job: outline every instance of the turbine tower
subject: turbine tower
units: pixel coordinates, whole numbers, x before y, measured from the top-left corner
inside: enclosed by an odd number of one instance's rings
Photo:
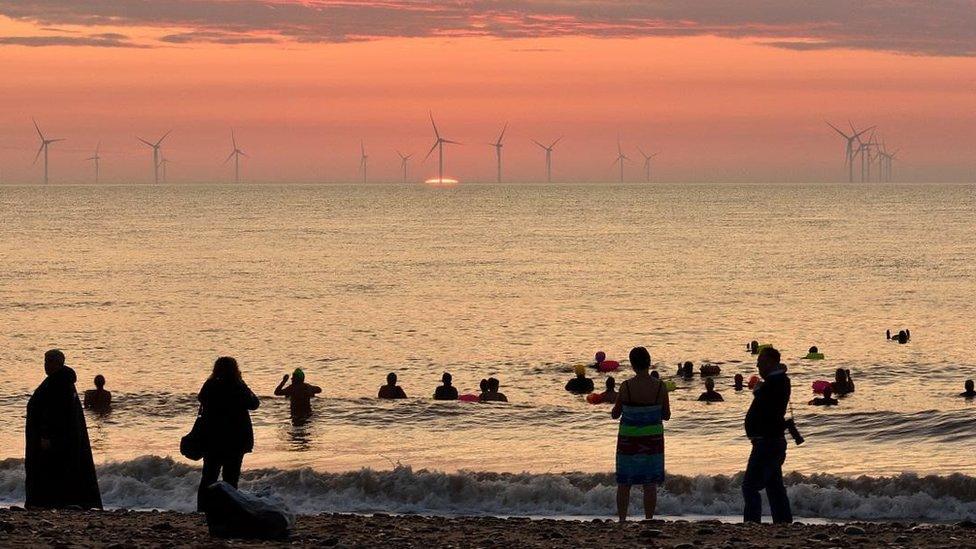
[[[625,161],[631,161],[622,151],[621,144],[618,137],[618,154],[611,166],[613,166],[619,163],[620,171],[620,183],[624,183],[624,165]]]
[[[160,150],[162,142],[168,137],[172,130],[165,133],[159,140],[154,143],[148,141],[140,137],[137,137],[138,140],[153,149],[153,171],[155,184],[159,184],[160,180],[160,161],[161,157]]]
[[[366,153],[365,148],[364,141],[361,141],[361,155],[360,170],[362,171],[363,183],[365,184],[367,181],[367,162],[368,156]]]
[[[240,149],[236,141],[236,137],[234,132],[232,129],[232,141],[233,149],[229,156],[225,160],[224,165],[233,158],[235,162],[235,183],[240,185],[240,157],[251,158]]]
[[[100,142],[98,142],[93,156],[86,159],[87,161],[91,161],[94,163],[95,177],[95,182],[96,186],[99,182],[100,174]]]
[[[551,182],[551,169],[552,163],[551,161],[553,149],[558,142],[561,141],[562,137],[560,137],[547,146],[533,139],[532,141],[541,148],[545,151],[546,167],[547,182]]]
[[[495,147],[497,164],[497,183],[502,183],[502,158],[503,138],[507,129],[508,123],[506,123],[503,128],[496,141],[488,145]]]
[[[853,164],[854,158],[859,151],[855,149],[854,144],[856,140],[860,144],[859,137],[868,131],[874,129],[874,125],[858,132],[849,120],[852,134],[848,135],[829,122],[827,124],[846,140],[845,151],[845,164],[849,170],[849,182],[854,182],[854,171]]]
[[[412,153],[405,155],[397,149],[397,153],[401,160],[402,178],[402,182],[405,183],[407,182],[407,165],[409,160],[413,155]]]
[[[651,160],[659,154],[658,152],[653,153],[649,155],[645,153],[639,146],[638,150],[644,159],[643,168],[645,172],[645,181],[650,183],[651,173]]]
[[[32,165],[36,164],[37,161],[43,152],[44,162],[44,184],[48,184],[49,180],[49,146],[54,143],[64,141],[66,140],[62,138],[52,139],[47,139],[40,130],[36,121],[32,117],[32,121],[39,136],[41,143],[33,162]]]
[[[161,157],[160,162],[160,170],[161,180],[164,184],[167,183],[167,166],[171,161],[165,157]]]
[[[429,113],[435,136],[435,142],[425,157],[425,161],[428,159],[435,149],[438,149],[439,157],[438,183],[444,183],[444,153],[443,144],[455,144],[460,145],[461,143],[443,138],[439,133],[438,129],[431,113]]]

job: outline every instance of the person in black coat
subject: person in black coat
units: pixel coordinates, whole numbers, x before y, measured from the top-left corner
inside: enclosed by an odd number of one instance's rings
[[[244,454],[252,452],[254,444],[253,429],[249,411],[259,408],[259,399],[248,387],[243,380],[236,360],[231,357],[220,357],[215,362],[212,374],[200,390],[198,397],[205,436],[202,477],[198,493],[198,511],[206,511],[206,489],[219,478],[236,488],[239,481]]]
[[[27,405],[25,460],[24,464],[26,476],[25,490],[26,508],[61,508],[76,506],[86,509],[101,509],[102,505],[85,418],[75,385],[77,377],[74,371],[65,365],[65,356],[60,350],[51,350],[45,353],[44,365],[47,376],[30,398]]]

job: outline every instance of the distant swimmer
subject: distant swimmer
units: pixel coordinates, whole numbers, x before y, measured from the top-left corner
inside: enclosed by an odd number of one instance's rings
[[[323,392],[320,387],[309,384],[305,382],[305,374],[301,368],[296,368],[291,376],[292,383],[287,387],[283,386],[289,381],[289,375],[285,374],[279,384],[274,391],[274,395],[288,397],[290,402],[290,412],[292,420],[299,420],[308,419],[312,414],[311,401],[312,397]]]
[[[487,391],[482,393],[481,400],[484,402],[508,402],[507,396],[500,392],[499,393],[500,383],[497,378],[492,377],[487,380]]]
[[[608,377],[605,384],[606,390],[601,394],[602,398],[601,402],[605,403],[614,404],[616,401],[618,394],[615,389],[616,383],[614,377]]]
[[[452,400],[458,400],[458,389],[452,385],[452,374],[445,372],[442,377],[442,384],[435,389],[434,400],[439,400],[443,401]]]
[[[575,377],[568,381],[565,386],[565,390],[575,394],[588,394],[593,392],[594,388],[594,384],[592,379],[586,377],[586,368],[580,364],[574,367],[575,373]]]
[[[818,406],[831,406],[836,405],[840,402],[836,399],[832,398],[833,391],[829,386],[824,389],[822,395],[824,396],[815,398],[809,401],[809,405]]]
[[[704,383],[706,391],[699,396],[698,401],[703,402],[723,402],[724,400],[721,394],[714,390],[715,384],[714,379],[710,378],[706,378],[705,383]]]
[[[406,399],[407,396],[401,387],[397,385],[397,375],[391,372],[387,376],[387,384],[379,388],[378,395],[378,399]]]
[[[972,379],[965,381],[965,391],[959,395],[967,399],[971,399],[976,398],[976,390],[974,390],[974,381]]]
[[[835,381],[830,384],[830,389],[832,393],[841,396],[855,392],[855,385],[851,377],[851,374],[849,369],[838,368],[835,373]]]
[[[758,341],[754,340],[747,345],[748,349],[751,353],[755,355],[759,354],[760,349],[760,345]]]
[[[892,336],[890,330],[886,330],[886,338],[892,341],[896,341],[900,344],[906,344],[910,339],[910,331],[906,329],[907,330],[901,330],[894,336]]]
[[[803,359],[810,360],[821,360],[825,359],[825,355],[819,351],[819,349],[815,346],[809,347],[808,354]]]
[[[595,355],[593,367],[594,368],[601,372],[611,372],[619,369],[619,361],[607,360],[606,355],[603,351],[598,351]]]
[[[734,390],[738,391],[742,391],[744,388],[744,379],[742,373],[737,373],[734,377]]]
[[[691,361],[687,361],[682,364],[679,364],[676,376],[688,379],[692,378],[694,374],[693,364]]]
[[[104,376],[100,374],[95,376],[94,381],[95,389],[84,391],[83,407],[100,414],[105,414],[111,410],[111,392],[104,389],[106,381]]]

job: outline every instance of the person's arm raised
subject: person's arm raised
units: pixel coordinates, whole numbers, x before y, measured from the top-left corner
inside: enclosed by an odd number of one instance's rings
[[[289,375],[285,374],[279,384],[274,391],[274,396],[283,396],[286,394],[283,390],[285,383],[289,380]]]

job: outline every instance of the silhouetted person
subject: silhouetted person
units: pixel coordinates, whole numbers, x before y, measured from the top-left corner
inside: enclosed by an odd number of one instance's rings
[[[810,405],[819,406],[829,406],[836,405],[840,402],[836,399],[832,398],[833,393],[831,387],[827,386],[823,392],[823,396],[812,399],[809,403]]]
[[[603,403],[614,404],[618,396],[616,389],[615,391],[616,382],[614,377],[611,376],[606,378],[605,385],[606,390],[601,394],[601,402]]]
[[[742,391],[744,388],[744,378],[741,373],[737,373],[734,377],[734,390],[738,391]]]
[[[108,413],[111,409],[111,392],[104,389],[106,381],[103,375],[100,374],[95,376],[94,381],[95,389],[84,391],[83,408],[92,410],[97,413],[102,414]]]
[[[694,371],[693,364],[691,361],[687,361],[682,364],[679,364],[677,372],[677,376],[686,379],[691,379],[694,375]]]
[[[50,350],[44,354],[45,378],[28,400],[25,435],[25,507],[30,508],[63,508],[77,505],[83,509],[102,508],[102,504],[83,410],[75,388],[76,373],[65,365],[65,356],[60,350]]]
[[[212,373],[199,392],[200,412],[206,437],[204,451],[202,477],[198,493],[198,511],[206,511],[206,488],[220,479],[237,488],[244,455],[252,451],[254,444],[253,429],[249,411],[258,409],[260,403],[258,398],[243,381],[237,361],[231,357],[220,357],[215,362]]]
[[[499,393],[500,383],[497,378],[491,377],[486,380],[487,391],[482,393],[481,401],[504,402],[508,402],[507,396],[500,392]]]
[[[397,376],[394,372],[387,375],[387,384],[379,388],[378,395],[378,399],[406,399],[407,396],[402,388],[397,385]]]
[[[846,370],[842,368],[838,368],[835,373],[835,380],[830,386],[833,394],[840,396],[846,395],[855,392],[855,386],[850,374],[850,370]]]
[[[763,381],[754,391],[754,398],[745,418],[745,431],[752,444],[752,449],[742,484],[744,503],[744,521],[761,523],[762,507],[761,490],[765,489],[774,523],[790,523],[793,519],[789,500],[783,480],[782,469],[786,456],[787,443],[785,438],[786,424],[785,416],[791,395],[791,384],[784,365],[780,363],[780,352],[771,347],[766,347],[758,354],[757,365]]]
[[[453,378],[450,373],[445,372],[442,377],[442,384],[435,389],[434,400],[442,400],[440,401],[454,400],[458,400],[458,389],[452,385]]]
[[[653,518],[657,501],[657,487],[665,481],[664,458],[664,440],[663,421],[669,420],[671,416],[668,392],[663,382],[649,374],[651,360],[648,351],[643,347],[635,347],[630,352],[629,359],[636,376],[622,382],[616,403],[611,413],[612,419],[620,419],[616,452],[617,509],[620,522],[626,522],[632,485],[642,485],[645,519]]]
[[[760,345],[758,341],[754,340],[752,341],[751,341],[749,345],[749,349],[752,354],[758,354]]]
[[[706,391],[699,396],[698,401],[705,402],[722,402],[724,399],[721,394],[714,390],[715,383],[713,378],[707,378],[704,383]]]
[[[322,392],[321,388],[317,386],[309,384],[305,382],[305,375],[302,369],[296,367],[291,377],[292,383],[287,387],[283,386],[288,382],[289,378],[287,374],[283,376],[281,381],[274,391],[274,395],[288,397],[290,402],[290,414],[293,422],[299,422],[310,418],[312,414],[311,399]]]
[[[894,339],[900,344],[906,344],[909,340],[909,336],[907,330],[901,330]]]
[[[976,398],[976,390],[974,390],[974,381],[970,379],[970,380],[965,381],[965,391],[959,395],[965,398],[970,399]]]
[[[488,380],[483,378],[479,383],[480,394],[479,395],[479,400],[483,402],[488,400],[489,386]]]
[[[565,390],[575,394],[588,394],[594,391],[594,384],[592,379],[586,377],[586,366],[578,365],[574,367],[575,371],[575,377],[568,381],[565,386]]]
[[[891,339],[891,333],[890,329],[887,329],[886,332],[886,339],[889,340]]]

